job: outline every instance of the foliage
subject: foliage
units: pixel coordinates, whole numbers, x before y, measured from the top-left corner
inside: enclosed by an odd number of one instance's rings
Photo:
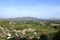
[[[58,32],[56,32],[53,37],[53,40],[60,40],[60,31]]]
[[[21,30],[27,30],[25,35],[29,35],[29,34],[32,34],[33,37],[39,37],[40,36],[41,38],[44,38],[44,40],[45,40],[46,37],[46,40],[47,40],[47,34],[49,36],[49,34],[52,34],[58,31],[59,29],[55,29],[53,26],[56,26],[57,27],[56,25],[51,25],[52,24],[52,22],[41,22],[41,21],[38,21],[36,22],[36,21],[27,21],[25,22],[25,21],[19,21],[18,23],[17,21],[2,21],[2,22],[0,22],[0,25],[2,28],[4,28],[4,32],[5,30],[7,31],[8,30],[9,30],[10,33],[11,33],[12,37],[14,37],[16,32],[14,32],[13,30],[16,30],[16,31],[20,30],[21,31]],[[34,30],[32,33],[31,31],[28,31],[31,28],[31,30]],[[3,31],[0,29],[0,33],[3,33]],[[21,37],[22,35],[20,35],[21,33],[19,33],[17,32],[17,34],[19,34]],[[56,23],[53,23],[53,24],[56,24]],[[10,25],[9,23],[11,23]],[[60,25],[60,24],[57,24]],[[6,30],[6,29],[8,29]],[[46,34],[46,35],[45,34]],[[59,34],[58,35],[59,35]],[[41,35],[41,36],[40,35]],[[1,38],[0,39],[1,39]]]

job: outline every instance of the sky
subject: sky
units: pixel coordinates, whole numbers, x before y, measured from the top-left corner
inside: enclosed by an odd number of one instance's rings
[[[31,17],[44,18],[44,19],[47,18],[45,19],[50,18],[60,18],[60,0],[0,0],[0,18],[9,18],[22,17]]]

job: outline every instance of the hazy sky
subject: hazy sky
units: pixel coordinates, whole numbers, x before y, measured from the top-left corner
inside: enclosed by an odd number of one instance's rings
[[[4,18],[17,17],[28,17],[26,16],[32,17],[45,18],[54,18],[52,17],[56,18],[60,18],[60,0],[0,0],[0,18]]]

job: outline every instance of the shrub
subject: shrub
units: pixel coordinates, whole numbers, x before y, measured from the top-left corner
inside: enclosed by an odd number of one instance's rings
[[[56,33],[55,33],[53,37],[53,40],[60,40],[60,31]]]
[[[40,37],[40,40],[47,40],[48,38],[48,36],[44,34],[43,33]]]

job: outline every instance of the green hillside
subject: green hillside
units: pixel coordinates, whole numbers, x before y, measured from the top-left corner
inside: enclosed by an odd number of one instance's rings
[[[6,35],[7,36],[9,34],[11,34],[11,37],[14,37],[16,35],[20,35],[20,37],[22,37],[26,36],[30,34],[34,37],[38,37],[43,34],[50,35],[48,34],[52,34],[59,31],[59,28],[60,24],[58,24],[51,22],[38,21],[18,21],[20,22],[16,21],[0,21],[0,39],[3,40],[7,39]],[[24,36],[21,35],[25,34],[24,35]]]

